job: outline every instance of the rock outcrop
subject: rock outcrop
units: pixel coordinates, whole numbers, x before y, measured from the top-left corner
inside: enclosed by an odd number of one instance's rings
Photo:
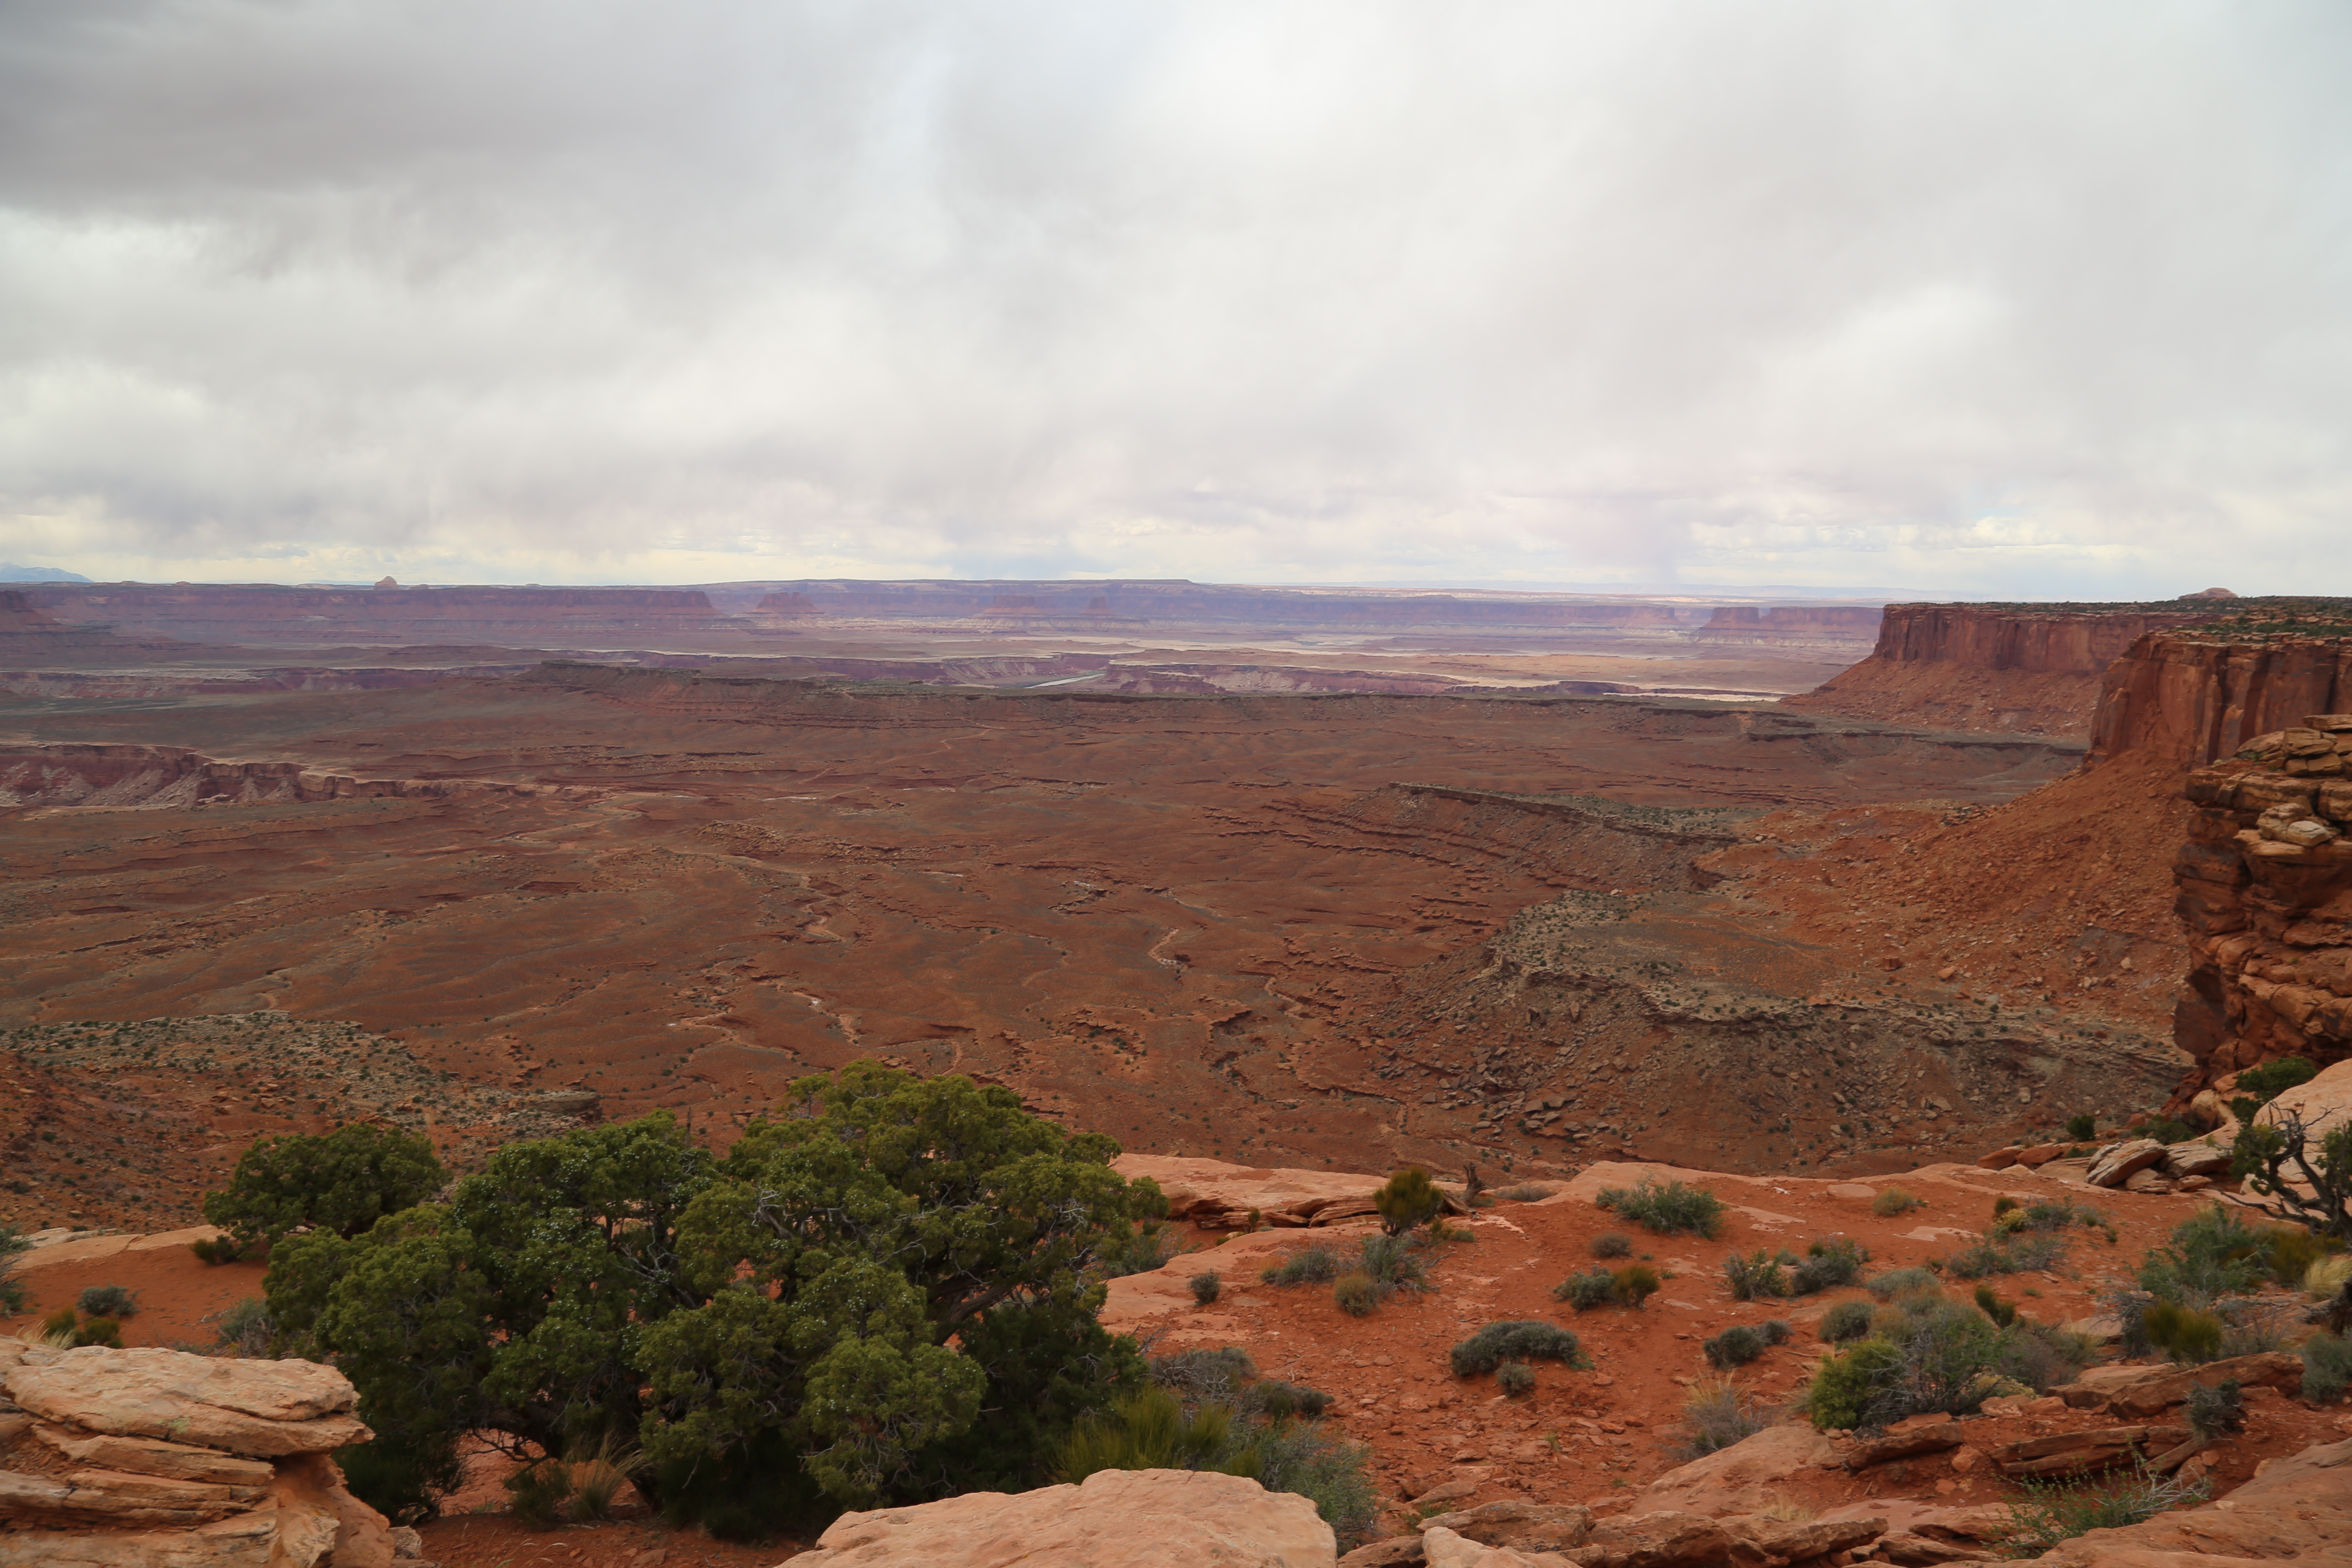
[[[2067,1542],[2038,1559],[2044,1568],[2157,1568],[2160,1565],[2257,1562],[2277,1564],[2342,1564],[2346,1542],[2352,1542],[2352,1439],[2310,1448],[2289,1458],[2266,1462],[2252,1479],[2212,1504],[2166,1512],[2136,1526],[2096,1530]]]
[[[31,1568],[390,1568],[395,1552],[388,1521],[350,1494],[328,1452],[373,1436],[355,1416],[356,1393],[341,1373],[314,1363],[213,1358],[159,1349],[54,1348],[0,1338],[0,1562]]]
[[[1328,1568],[1337,1562],[1335,1536],[1308,1500],[1293,1493],[1270,1493],[1248,1478],[1179,1470],[1108,1470],[1091,1475],[1082,1484],[1053,1486],[1018,1494],[975,1492],[924,1504],[845,1514],[821,1535],[815,1552],[794,1559],[808,1568],[998,1568],[1050,1563],[1061,1568]]]
[[[2176,1040],[2199,1064],[2174,1096],[2179,1105],[2230,1073],[2290,1054],[2325,1064],[2352,1057],[2352,713],[2301,714],[2294,726],[2254,736],[2226,760],[2188,774],[2189,833],[2175,860],[2176,911],[2189,932],[2192,968],[2176,1011]]]
[[[2116,659],[2147,634],[2210,620],[2217,609],[2136,605],[2000,605],[1908,604],[1887,605],[1871,657],[1807,694],[1784,700],[1785,707],[1941,728],[2007,731],[2073,738],[2089,735],[2103,677]]]

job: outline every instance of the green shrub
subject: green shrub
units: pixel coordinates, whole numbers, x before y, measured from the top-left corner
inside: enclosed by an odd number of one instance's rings
[[[2261,1259],[2272,1280],[2289,1289],[2300,1288],[2315,1264],[2342,1249],[2329,1238],[2300,1227],[2278,1226],[2267,1231]]]
[[[1791,1327],[1785,1320],[1773,1319],[1758,1325],[1758,1331],[1764,1338],[1767,1345],[1775,1346],[1787,1342],[1793,1333]]]
[[[1927,1268],[1914,1266],[1891,1270],[1866,1282],[1865,1289],[1881,1301],[1892,1300],[1901,1297],[1926,1292],[1940,1294],[1941,1287],[1937,1277]]]
[[[2067,1139],[2074,1142],[2083,1142],[2095,1138],[2096,1125],[2095,1117],[2089,1113],[2078,1113],[2069,1117],[2064,1123],[2063,1130]]]
[[[1725,1205],[1710,1191],[1677,1181],[1658,1184],[1645,1179],[1632,1189],[1602,1189],[1595,1199],[1599,1205],[1660,1235],[1685,1232],[1713,1240],[1719,1229]]]
[[[1189,1400],[1233,1404],[1242,1385],[1258,1377],[1258,1370],[1246,1350],[1234,1345],[1216,1349],[1196,1348],[1153,1358],[1149,1363],[1149,1373],[1154,1383],[1174,1390]]]
[[[1552,1360],[1580,1367],[1588,1364],[1575,1333],[1541,1321],[1520,1320],[1491,1323],[1450,1349],[1449,1363],[1455,1377],[1467,1377],[1489,1373],[1506,1360]]]
[[[1644,1310],[1647,1298],[1661,1289],[1661,1280],[1655,1270],[1645,1265],[1634,1264],[1617,1268],[1612,1276],[1612,1295],[1618,1303],[1638,1310]]]
[[[2166,1244],[2147,1252],[2137,1270],[2137,1285],[2158,1301],[2196,1308],[2210,1308],[2217,1300],[2253,1289],[2264,1276],[2266,1235],[2217,1204],[2203,1207],[2172,1230]]]
[[[103,1284],[86,1287],[78,1295],[77,1305],[81,1312],[91,1317],[129,1318],[137,1312],[136,1292],[118,1284]]]
[[[1234,1403],[1242,1411],[1276,1420],[1294,1418],[1313,1419],[1323,1416],[1335,1402],[1331,1394],[1311,1387],[1277,1379],[1265,1379],[1246,1384]]]
[[[1524,1183],[1497,1190],[1496,1195],[1499,1198],[1517,1203],[1533,1203],[1551,1195],[1555,1189],[1540,1184]]]
[[[1614,1298],[1613,1279],[1611,1271],[1603,1268],[1595,1267],[1570,1276],[1554,1288],[1552,1294],[1555,1300],[1567,1301],[1579,1312],[1593,1310],[1612,1303]]]
[[[458,1451],[454,1442],[444,1448],[428,1450],[394,1447],[378,1442],[340,1448],[332,1455],[349,1489],[395,1524],[411,1525],[433,1516],[440,1497],[457,1489],[461,1483]]]
[[[2286,1090],[2307,1082],[2316,1075],[2318,1068],[2310,1060],[2297,1056],[2289,1056],[2239,1073],[2230,1105],[2236,1119],[2241,1123],[2251,1123],[2255,1111]]]
[[[22,1313],[26,1309],[26,1296],[21,1281],[12,1278],[18,1256],[30,1248],[30,1243],[19,1226],[8,1222],[0,1222],[0,1317]]]
[[[1864,1426],[1902,1371],[1902,1354],[1894,1343],[1884,1339],[1865,1338],[1820,1363],[1806,1394],[1805,1409],[1810,1421],[1818,1430],[1850,1430]]]
[[[2022,1209],[2024,1228],[2038,1232],[2054,1232],[2076,1226],[2091,1226],[2104,1224],[2104,1216],[2097,1210],[2087,1205],[2077,1205],[2066,1198],[2036,1202]]]
[[[2225,1325],[2218,1314],[2160,1299],[2150,1303],[2143,1316],[2143,1329],[2150,1342],[2178,1363],[2199,1365],[2220,1358]]]
[[[225,1189],[205,1194],[201,1206],[205,1219],[243,1243],[271,1242],[301,1226],[318,1226],[349,1239],[364,1232],[380,1218],[425,1202],[449,1180],[428,1139],[394,1128],[355,1122],[322,1135],[288,1134],[256,1141],[243,1152]]]
[[[1221,1405],[1205,1405],[1188,1412],[1169,1390],[1154,1386],[1116,1403],[1108,1410],[1080,1419],[1059,1446],[1055,1473],[1064,1482],[1077,1482],[1102,1470],[1211,1469],[1225,1451],[1233,1426],[1231,1410]]]
[[[1410,1237],[1381,1234],[1361,1238],[1360,1267],[1380,1289],[1383,1297],[1396,1289],[1422,1290],[1428,1287],[1428,1272],[1425,1249]]]
[[[1496,1385],[1507,1397],[1518,1397],[1532,1392],[1536,1386],[1537,1379],[1533,1369],[1521,1361],[1507,1361],[1500,1364],[1496,1371]]]
[[[2307,1339],[2299,1349],[2305,1368],[2302,1396],[2317,1403],[2330,1403],[2340,1397],[2352,1383],[2352,1339],[2330,1333],[2317,1333]]]
[[[1734,1252],[1726,1258],[1724,1269],[1732,1297],[1740,1301],[1787,1297],[1791,1293],[1787,1273],[1779,1259],[1761,1248],[1746,1257]]]
[[[1156,1271],[1181,1255],[1182,1249],[1178,1236],[1157,1219],[1142,1222],[1125,1242],[1108,1247],[1092,1270],[1096,1278],[1107,1279]]]
[[[208,1265],[223,1265],[239,1261],[243,1250],[233,1237],[223,1237],[201,1238],[190,1244],[190,1250],[199,1260]]]
[[[1864,1338],[1870,1333],[1874,1314],[1870,1304],[1863,1300],[1850,1300],[1833,1305],[1821,1321],[1818,1331],[1822,1341],[1832,1343],[1842,1343]]]
[[[1305,1496],[1332,1530],[1343,1552],[1369,1540],[1374,1528],[1379,1499],[1370,1474],[1371,1449],[1350,1442],[1321,1423],[1277,1422],[1265,1427],[1244,1427],[1234,1434],[1240,1448],[1223,1468],[1252,1477],[1266,1490]]]
[[[2143,1522],[2169,1509],[2202,1501],[2210,1490],[2204,1481],[2189,1482],[2159,1476],[2141,1465],[2129,1477],[2063,1482],[2021,1481],[2022,1496],[2011,1501],[1997,1542],[2004,1556],[2022,1558],[2037,1557],[2067,1541],[2095,1530],[2118,1528]]]
[[[1374,1202],[1386,1235],[1399,1237],[1438,1216],[1445,1201],[1426,1169],[1408,1165],[1395,1172],[1375,1194]]]
[[[1850,1238],[1835,1237],[1816,1240],[1809,1245],[1806,1258],[1791,1270],[1789,1280],[1791,1292],[1801,1297],[1853,1284],[1871,1256],[1867,1249]]]
[[[224,1309],[216,1317],[216,1342],[225,1350],[247,1359],[268,1358],[278,1336],[265,1302],[259,1298],[247,1297]]]
[[[510,1498],[510,1511],[516,1521],[530,1530],[550,1530],[562,1523],[572,1495],[569,1469],[558,1461],[549,1459],[537,1462],[509,1476],[503,1484]]]
[[[2013,1196],[2003,1194],[1994,1200],[1992,1206],[1992,1215],[1997,1219],[2007,1214],[2019,1209],[2021,1205],[2019,1200]]]
[[[43,1340],[51,1340],[63,1336],[70,1336],[78,1328],[79,1317],[75,1309],[70,1305],[58,1308],[42,1319],[37,1331]]]
[[[2097,1343],[2088,1337],[2054,1325],[2037,1322],[2021,1316],[2011,1329],[2004,1331],[2000,1342],[1999,1370],[2005,1376],[2039,1394],[2077,1379],[2083,1370],[2097,1360]]]
[[[1591,1239],[1589,1245],[1590,1255],[1596,1258],[1604,1259],[1630,1257],[1633,1249],[1630,1238],[1619,1232],[1611,1231],[1601,1233]]]
[[[1872,1202],[1872,1214],[1882,1218],[1893,1218],[1908,1213],[1923,1205],[1922,1200],[1900,1188],[1889,1187],[1877,1192]]]
[[[1757,1328],[1746,1325],[1733,1325],[1703,1342],[1702,1349],[1710,1365],[1726,1370],[1752,1363],[1764,1353],[1769,1344],[1766,1335]]]
[[[83,1321],[73,1333],[72,1343],[77,1347],[95,1345],[119,1349],[122,1347],[119,1321],[111,1316],[93,1316]]]
[[[1673,1458],[1685,1463],[1731,1446],[1763,1429],[1767,1423],[1734,1381],[1728,1378],[1705,1378],[1695,1381],[1684,1397],[1679,1427],[1666,1450]]]
[[[1342,1269],[1342,1259],[1338,1251],[1328,1244],[1317,1243],[1286,1255],[1280,1261],[1266,1265],[1261,1272],[1262,1282],[1281,1286],[1328,1283],[1336,1279]]]
[[[2015,1304],[2000,1299],[1989,1284],[1979,1284],[1974,1293],[1974,1300],[1980,1310],[1998,1326],[2006,1329],[2013,1326],[2018,1321],[2018,1310]]]
[[[1944,1260],[1945,1272],[1961,1279],[1978,1279],[1992,1275],[2050,1269],[2063,1260],[2067,1247],[2063,1235],[2021,1230],[2010,1233],[1980,1236],[1959,1253]]]
[[[2246,1419],[2240,1380],[2227,1379],[2212,1386],[2199,1385],[2189,1389],[2183,1413],[2195,1436],[2209,1443],[2242,1428]]]
[[[1333,1295],[1335,1302],[1344,1313],[1353,1317],[1366,1317],[1377,1310],[1381,1300],[1381,1292],[1370,1277],[1361,1271],[1351,1271],[1339,1277],[1334,1283]]]
[[[1222,1292],[1222,1279],[1220,1274],[1213,1269],[1193,1276],[1190,1282],[1190,1289],[1197,1306],[1205,1307],[1214,1304],[1220,1300]]]

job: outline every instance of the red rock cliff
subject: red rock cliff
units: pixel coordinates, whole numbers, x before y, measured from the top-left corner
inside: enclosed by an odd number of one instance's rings
[[[1942,728],[2008,731],[2074,738],[2088,737],[2104,671],[2137,639],[2151,632],[2210,620],[2215,610],[2075,605],[1994,605],[1913,604],[1886,605],[1873,654],[1814,691],[1785,700],[1787,707]]]

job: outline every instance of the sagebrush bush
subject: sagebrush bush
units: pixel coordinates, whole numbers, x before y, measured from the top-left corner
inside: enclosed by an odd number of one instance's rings
[[[1339,1277],[1333,1287],[1333,1300],[1341,1310],[1351,1317],[1367,1317],[1378,1309],[1381,1300],[1381,1290],[1369,1275],[1360,1270],[1352,1270]]]
[[[89,1316],[119,1319],[133,1316],[138,1310],[135,1292],[123,1286],[110,1283],[87,1287],[79,1293],[77,1304],[81,1312]]]
[[[2352,1385],[2352,1338],[2322,1332],[2308,1338],[2299,1349],[2305,1370],[2301,1392],[2305,1398],[2323,1404],[2335,1402]]]
[[[1328,1283],[1335,1279],[1344,1266],[1340,1255],[1329,1244],[1317,1243],[1287,1254],[1279,1261],[1268,1264],[1261,1270],[1261,1280],[1265,1283],[1283,1286]]]
[[[1676,1181],[1659,1184],[1645,1179],[1632,1189],[1602,1189],[1595,1200],[1600,1205],[1657,1234],[1690,1233],[1710,1240],[1718,1233],[1725,1205],[1709,1190]]]
[[[2072,1226],[2094,1226],[2104,1223],[2104,1215],[2095,1208],[2061,1199],[2034,1202],[2022,1210],[2024,1228],[2040,1232],[2063,1230]]]
[[[2142,1315],[2142,1328],[2149,1342],[2177,1363],[2198,1365],[2221,1358],[2226,1324],[2219,1314],[2160,1299],[2152,1301]]]
[[[1507,1361],[1499,1364],[1496,1371],[1496,1385],[1507,1397],[1517,1397],[1532,1392],[1536,1386],[1537,1379],[1533,1369],[1523,1362]]]
[[[1841,1343],[1866,1337],[1871,1330],[1874,1314],[1870,1303],[1855,1299],[1833,1304],[1821,1320],[1818,1331],[1823,1342]]]
[[[1976,1279],[1996,1275],[2053,1268],[2064,1258],[2067,1245],[2063,1235],[2022,1230],[1980,1236],[1959,1253],[1944,1260],[1945,1271],[1958,1279]]]
[[[1496,1195],[1499,1198],[1522,1204],[1536,1202],[1551,1195],[1555,1189],[1540,1184],[1524,1183],[1497,1190]]]
[[[1240,1410],[1275,1419],[1298,1418],[1318,1419],[1327,1413],[1334,1402],[1331,1394],[1307,1385],[1269,1378],[1246,1384],[1234,1403]]]
[[[1193,1276],[1190,1282],[1191,1292],[1197,1305],[1203,1307],[1213,1305],[1220,1300],[1222,1292],[1222,1279],[1220,1274],[1213,1269]]]
[[[1891,1341],[1867,1337],[1850,1345],[1845,1351],[1821,1363],[1806,1393],[1805,1408],[1811,1422],[1819,1430],[1854,1430],[1872,1419],[1874,1409],[1885,1402],[1885,1394],[1901,1373],[1902,1354]]]
[[[1940,1282],[1933,1272],[1919,1267],[1908,1267],[1891,1270],[1866,1282],[1865,1289],[1880,1300],[1885,1301],[1925,1291],[1940,1293]]]
[[[2190,1388],[2184,1405],[2184,1415],[2193,1433],[2200,1439],[2210,1442],[2243,1427],[2246,1416],[2243,1405],[2242,1385],[2238,1379],[2227,1379],[2211,1386],[2200,1385]]]
[[[2190,1308],[2208,1309],[2221,1298],[2254,1289],[2267,1272],[2268,1235],[2217,1204],[2203,1207],[2173,1229],[2165,1244],[2147,1251],[2137,1270],[2137,1285],[2157,1300]]]
[[[1809,1245],[1806,1257],[1792,1268],[1788,1280],[1793,1293],[1801,1297],[1848,1285],[1857,1279],[1872,1254],[1856,1241],[1843,1237],[1817,1239]]]
[[[119,1321],[110,1316],[93,1316],[84,1320],[73,1332],[72,1343],[77,1347],[96,1345],[118,1349],[123,1348]]]
[[[1552,1292],[1554,1299],[1568,1302],[1576,1311],[1587,1311],[1610,1304],[1613,1299],[1613,1277],[1606,1268],[1595,1267],[1572,1275],[1555,1287]]]
[[[1764,1353],[1769,1345],[1767,1336],[1758,1328],[1747,1325],[1733,1325],[1703,1342],[1702,1349],[1710,1365],[1726,1370],[1752,1363]]]
[[[1890,1218],[1899,1216],[1923,1205],[1922,1200],[1900,1188],[1889,1187],[1880,1191],[1874,1198],[1871,1205],[1873,1214],[1880,1218]]]
[[[243,1298],[216,1315],[216,1338],[219,1345],[239,1356],[257,1359],[268,1356],[276,1338],[276,1331],[265,1303],[260,1298]]]
[[[1612,1231],[1601,1233],[1591,1240],[1588,1250],[1592,1258],[1603,1259],[1629,1257],[1633,1250],[1631,1239],[1622,1233]]]
[[[1696,1379],[1685,1395],[1678,1431],[1668,1446],[1668,1454],[1678,1461],[1686,1462],[1729,1447],[1763,1429],[1767,1424],[1734,1380],[1724,1376]]]
[[[1487,1324],[1470,1338],[1451,1347],[1449,1363],[1455,1377],[1466,1377],[1489,1373],[1506,1360],[1552,1360],[1576,1366],[1588,1365],[1575,1333],[1541,1321],[1520,1320]]]
[[[1776,1346],[1786,1342],[1791,1336],[1793,1331],[1790,1325],[1784,1320],[1771,1319],[1757,1326],[1768,1345]]]
[[[1189,1401],[1233,1404],[1242,1387],[1258,1377],[1258,1369],[1246,1351],[1235,1345],[1213,1350],[1199,1348],[1155,1357],[1148,1364],[1152,1381],[1171,1390]]]
[[[238,1261],[242,1255],[242,1249],[233,1237],[222,1237],[201,1238],[190,1244],[190,1250],[199,1260],[208,1265],[224,1265]]]
[[[1780,1258],[1759,1248],[1745,1257],[1736,1252],[1727,1256],[1723,1268],[1733,1300],[1741,1301],[1788,1297],[1791,1293],[1788,1275]]]
[[[1429,1279],[1425,1251],[1412,1237],[1383,1235],[1364,1237],[1360,1246],[1360,1268],[1385,1295],[1398,1289],[1419,1290],[1426,1288]]]

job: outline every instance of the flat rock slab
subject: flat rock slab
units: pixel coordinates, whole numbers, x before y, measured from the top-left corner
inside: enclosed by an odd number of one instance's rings
[[[1177,1470],[1101,1471],[1078,1485],[1059,1485],[1018,1494],[978,1492],[915,1506],[845,1514],[820,1537],[816,1552],[793,1560],[809,1568],[1029,1568],[1051,1563],[1056,1568],[1335,1568],[1336,1539],[1307,1498],[1270,1492],[1246,1478]]]
[[[373,1433],[352,1414],[357,1394],[340,1372],[311,1362],[216,1359],[162,1349],[115,1350],[94,1346],[66,1352],[45,1363],[19,1363],[0,1377],[0,1384],[18,1405],[50,1421],[96,1433],[157,1438],[258,1458],[320,1452],[371,1439]]]

